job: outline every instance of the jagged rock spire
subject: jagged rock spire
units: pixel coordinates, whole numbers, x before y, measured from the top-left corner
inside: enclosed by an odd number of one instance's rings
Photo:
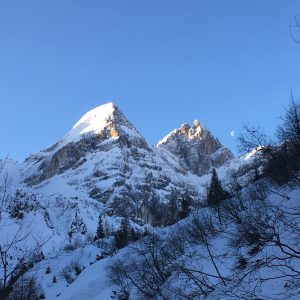
[[[209,171],[212,166],[218,167],[234,157],[230,150],[224,147],[205,127],[201,125],[199,121],[195,120],[192,127],[186,123],[182,124],[179,128],[174,130],[158,143],[157,147],[165,151],[170,152],[177,157],[181,165],[196,175],[202,175]]]

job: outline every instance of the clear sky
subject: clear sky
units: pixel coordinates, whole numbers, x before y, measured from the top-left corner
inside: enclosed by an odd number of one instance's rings
[[[235,150],[237,141],[229,134],[233,130],[238,134],[244,124],[256,124],[265,128],[268,133],[273,133],[284,106],[288,103],[291,91],[300,98],[300,46],[291,39],[289,26],[294,24],[295,17],[300,15],[300,0],[194,0],[150,0],[89,1],[69,0],[28,1],[0,0],[0,123],[1,133],[0,156],[5,156],[8,152],[13,159],[22,160],[29,154],[48,146],[62,137],[85,112],[105,102],[114,101],[150,143],[154,144],[171,130],[186,122],[191,124],[196,117],[226,145]]]

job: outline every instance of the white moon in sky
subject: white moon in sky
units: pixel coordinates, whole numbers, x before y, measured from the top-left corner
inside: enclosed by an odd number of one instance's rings
[[[233,129],[230,133],[230,134],[233,138],[235,134],[235,131]]]

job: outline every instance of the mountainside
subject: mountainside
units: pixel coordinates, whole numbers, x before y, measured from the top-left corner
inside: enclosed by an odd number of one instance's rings
[[[22,169],[22,175],[27,186],[32,186],[37,189],[41,186],[58,182],[74,189],[74,198],[78,191],[103,205],[106,214],[125,217],[156,225],[168,222],[169,214],[163,204],[167,204],[173,197],[180,195],[187,195],[196,200],[201,198],[202,189],[198,177],[193,175],[203,175],[208,172],[212,166],[219,167],[234,157],[229,150],[225,148],[203,127],[202,134],[196,133],[201,131],[200,125],[193,131],[174,130],[157,148],[150,146],[123,114],[112,102],[98,107],[85,114],[64,137],[61,141],[44,150],[27,158]]]
[[[23,248],[23,252],[33,269],[29,268],[27,274],[36,274],[38,282],[43,289],[47,299],[85,299],[87,291],[79,297],[70,289],[65,290],[68,286],[72,287],[73,283],[84,268],[93,270],[93,264],[103,267],[103,263],[97,261],[114,254],[123,244],[120,232],[127,226],[130,230],[130,238],[135,240],[146,234],[156,226],[169,226],[186,217],[189,211],[204,206],[212,167],[216,167],[220,178],[227,185],[233,176],[239,176],[241,184],[253,177],[254,156],[234,158],[230,150],[226,148],[203,126],[196,120],[192,128],[185,124],[168,134],[156,147],[151,147],[113,102],[100,106],[85,114],[61,140],[49,147],[29,156],[22,164],[12,161],[2,161],[0,171],[3,181],[6,174],[13,179],[1,209],[0,222],[4,225],[0,229],[0,234],[9,249],[12,258],[8,265],[11,271],[17,268],[20,255],[17,249]],[[105,285],[101,299],[110,299],[113,291]],[[16,248],[8,246],[18,240]],[[37,256],[35,248],[43,252]],[[89,283],[98,291],[97,284]],[[97,295],[93,289],[90,295]]]

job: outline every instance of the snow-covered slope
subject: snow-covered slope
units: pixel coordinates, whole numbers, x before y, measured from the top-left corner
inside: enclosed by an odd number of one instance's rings
[[[14,180],[10,190],[10,202],[5,211],[5,218],[17,226],[29,226],[33,241],[43,240],[42,250],[47,260],[37,263],[39,277],[44,288],[47,299],[56,299],[57,295],[64,295],[59,299],[84,299],[85,284],[97,291],[96,280],[104,280],[101,273],[91,281],[89,275],[82,275],[65,291],[67,283],[63,275],[64,269],[75,260],[86,268],[82,274],[104,270],[105,260],[95,263],[111,242],[109,236],[118,230],[124,217],[130,218],[131,226],[138,232],[142,232],[151,225],[170,225],[179,217],[174,212],[174,205],[180,208],[182,198],[189,197],[192,201],[192,207],[200,205],[206,193],[206,187],[210,179],[211,166],[216,166],[220,177],[225,182],[231,173],[238,172],[250,165],[252,159],[236,158],[203,126],[196,122],[192,128],[185,124],[172,132],[155,147],[148,144],[138,131],[124,115],[114,103],[108,103],[91,110],[82,117],[61,140],[49,147],[28,157],[23,163],[7,162],[0,176],[8,172]],[[108,232],[106,242],[100,245],[93,241],[97,228],[100,214]],[[110,289],[103,283],[99,286],[111,294]],[[51,275],[44,273],[47,266],[52,269]],[[96,299],[110,299],[108,298],[97,298],[98,294],[94,292]],[[58,283],[52,282],[54,275]],[[2,231],[1,236],[6,233]]]

